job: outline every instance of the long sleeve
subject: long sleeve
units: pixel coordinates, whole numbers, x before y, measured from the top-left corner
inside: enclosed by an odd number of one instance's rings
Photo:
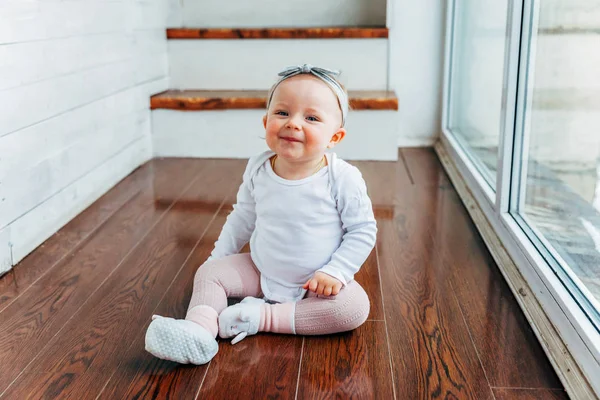
[[[318,270],[332,276],[339,280],[345,285],[352,280],[355,274],[366,260],[374,247],[376,242],[377,228],[370,199],[367,193],[366,185],[360,173],[356,168],[352,167],[336,184],[338,196],[338,205],[344,233],[341,244],[332,256],[330,261],[323,267]]]
[[[233,207],[233,211],[229,215],[212,252],[209,260],[219,258],[238,253],[244,245],[248,243],[254,230],[256,221],[255,202],[251,190],[251,179],[252,159],[246,168],[243,177],[243,181],[238,191],[236,203]]]

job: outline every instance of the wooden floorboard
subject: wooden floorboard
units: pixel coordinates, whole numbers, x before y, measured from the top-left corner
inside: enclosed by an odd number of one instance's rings
[[[128,234],[126,228],[100,236],[109,242],[105,243],[90,242],[91,255],[83,252],[74,254],[66,268],[58,268],[42,282],[30,293],[40,293],[47,296],[33,305],[42,309],[35,309],[25,314],[31,320],[35,314],[47,315],[49,321],[56,321],[51,328],[35,331],[46,334],[38,338],[36,352],[30,355],[36,358],[22,370],[29,375],[22,375],[14,381],[5,394],[9,398],[17,398],[26,390],[34,397],[62,397],[74,386],[83,383],[81,378],[92,363],[96,369],[107,359],[114,359],[119,353],[114,351],[113,346],[126,343],[127,338],[136,327],[128,329],[127,322],[135,323],[146,300],[142,295],[152,283],[165,284],[167,268],[159,268],[163,263],[173,260],[176,264],[179,258],[187,256],[173,245],[176,240],[175,229],[185,223],[166,212],[153,210],[153,196],[151,190],[142,194],[147,199],[137,205],[130,219],[117,215],[110,219],[116,223],[128,221],[126,226],[134,230]],[[172,185],[176,191],[181,191],[188,187],[202,169],[192,167],[203,165],[194,161],[184,173],[168,168],[157,168],[157,185]],[[26,377],[38,372],[51,373],[46,380],[27,381]],[[130,315],[129,321],[124,315]]]
[[[145,331],[150,321],[148,317],[144,326],[134,343],[122,356],[119,364],[104,383],[100,398],[106,399],[125,398],[157,398],[194,399],[197,394],[209,366],[184,366],[179,369],[177,364],[155,358],[145,351],[144,346]],[[152,314],[184,319],[191,296],[194,276],[198,268],[209,256],[219,235],[227,214],[218,213],[198,243],[194,245],[191,255],[162,298],[159,304]],[[243,162],[227,160],[233,170],[226,171],[236,178],[229,179],[229,189],[218,188],[210,193],[203,193],[203,198],[216,202],[221,196],[226,196],[225,201],[221,200],[221,209],[229,209],[235,198],[235,192],[240,183],[244,166]],[[185,212],[192,216],[205,209],[199,209],[192,202],[192,197],[184,195],[171,209],[175,211]],[[180,203],[190,205],[190,208],[176,207]],[[230,190],[229,197],[226,190]]]
[[[412,190],[405,197],[410,205],[404,210],[400,210],[393,221],[379,221],[378,251],[382,281],[383,292],[397,395],[399,399],[429,398],[492,399],[492,393],[461,315],[460,308],[453,298],[451,289],[446,283],[446,277],[440,262],[434,242],[428,232],[435,210],[435,196],[431,196],[431,190]]]
[[[444,187],[450,185],[450,180],[443,168],[432,148],[404,148],[399,151],[400,158],[399,162],[401,162],[405,165],[411,180],[416,185],[436,185]]]
[[[153,313],[180,318],[185,315],[195,272],[211,252],[232,204],[246,161],[239,160],[158,159],[141,168],[90,207],[0,281],[0,360],[4,369],[0,377],[0,399],[43,398],[152,398],[157,399],[234,398],[387,398],[407,399],[444,398],[477,399],[567,399],[564,391],[512,295],[474,227],[434,153],[429,149],[402,149],[399,162],[356,162],[367,183],[379,227],[377,247],[356,277],[371,298],[370,320],[353,332],[317,337],[259,334],[232,346],[227,339],[220,342],[219,354],[207,366],[182,366],[154,358],[144,350],[144,335]]]
[[[28,289],[31,284],[40,278],[43,274],[47,273],[62,259],[84,241],[112,215],[118,210],[147,184],[150,177],[150,162],[135,171],[127,177],[47,240],[33,252],[19,263],[18,268],[12,269],[6,278],[0,279],[0,310],[6,308],[15,298]]]
[[[98,286],[119,264],[131,249],[164,214],[164,210],[158,211],[153,209],[153,186],[162,186],[177,193],[183,190],[199,170],[193,167],[199,163],[186,163],[186,171],[179,171],[181,163],[167,163],[155,162],[153,166],[155,179],[143,190],[134,196],[97,231],[80,246],[20,296],[8,307],[0,313],[0,360],[3,366],[3,372],[0,376],[0,395],[61,329]],[[21,267],[17,265],[15,270]]]
[[[568,400],[568,396],[564,391],[560,390],[537,389],[499,388],[494,388],[494,394],[497,400]]]
[[[197,366],[183,366],[156,358],[145,351],[145,331],[150,322],[149,317],[145,322],[142,330],[135,341],[120,359],[118,366],[113,370],[111,376],[106,379],[100,397],[107,400],[127,398],[158,398],[181,399],[194,399],[198,392],[209,365]],[[194,276],[198,268],[208,257],[212,251],[226,217],[221,214],[212,222],[180,272],[162,298],[160,303],[153,313],[158,315],[184,319],[191,296]]]
[[[67,324],[62,335],[56,336],[40,354],[39,360],[24,372],[54,372],[47,380],[17,379],[6,395],[10,398],[13,392],[17,394],[22,390],[29,390],[35,397],[94,396],[103,388],[102,380],[106,375],[106,370],[113,370],[119,363],[119,359],[143,329],[163,295],[191,252],[193,247],[179,245],[178,236],[188,237],[195,234],[198,241],[215,216],[211,213],[197,215],[193,218],[178,210],[168,212],[143,240]],[[198,171],[187,193],[194,197],[217,191],[231,192],[234,188],[228,176],[241,174],[239,168],[214,168],[213,162]],[[223,190],[223,184],[229,185],[229,189]]]
[[[390,399],[394,397],[392,384],[389,355],[387,345],[385,326],[384,321],[368,321],[355,331],[327,336],[306,337],[299,380],[298,399],[319,399],[323,398],[346,399],[354,398],[359,399]]]
[[[446,192],[439,207],[434,231],[436,241],[443,256],[443,266],[449,270],[449,280],[462,311],[490,384],[497,387],[562,388],[562,385],[553,370],[543,350],[502,275],[455,192]]]
[[[297,388],[297,379],[302,349],[302,336],[259,334],[242,341],[235,345],[231,345],[228,340],[220,342],[219,353],[211,362],[205,379],[200,390],[199,399],[267,399],[274,398],[293,399]]]
[[[384,318],[383,303],[381,291],[381,286],[379,276],[379,271],[377,263],[376,252],[372,251],[370,255],[359,271],[355,276],[355,280],[365,289],[370,301],[370,310],[368,318],[370,320],[383,320]]]
[[[413,184],[408,171],[405,167],[402,162],[372,161],[352,161],[351,164],[358,167],[367,185],[368,192],[374,208],[393,208],[395,198]]]

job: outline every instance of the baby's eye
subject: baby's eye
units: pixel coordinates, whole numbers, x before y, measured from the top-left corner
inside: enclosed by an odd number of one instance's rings
[[[279,110],[274,113],[277,115],[286,116],[289,114],[285,111]]]
[[[307,119],[308,121],[315,122],[319,121],[319,119],[317,117],[313,116],[308,116]]]

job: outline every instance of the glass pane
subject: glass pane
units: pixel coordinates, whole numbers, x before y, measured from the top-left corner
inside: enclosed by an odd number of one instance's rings
[[[521,192],[520,211],[545,244],[554,251],[553,257],[560,265],[559,270],[568,281],[581,303],[594,313],[600,301],[600,0],[541,0],[536,28],[533,34],[528,89],[524,151],[524,188]]]
[[[501,126],[501,120],[504,66],[508,4],[508,0],[456,0],[455,5],[455,14],[453,39],[449,115],[449,128],[470,154],[473,160],[491,186],[495,188],[499,141]]]

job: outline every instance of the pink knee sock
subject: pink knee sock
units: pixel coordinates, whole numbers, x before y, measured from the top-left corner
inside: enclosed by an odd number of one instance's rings
[[[294,303],[270,304],[266,303],[261,305],[261,311],[259,327],[259,332],[269,332],[287,334],[295,334],[294,317],[296,304]]]
[[[190,309],[187,313],[185,319],[196,323],[202,326],[216,338],[218,331],[218,314],[216,310],[209,306],[205,305],[199,305]]]

